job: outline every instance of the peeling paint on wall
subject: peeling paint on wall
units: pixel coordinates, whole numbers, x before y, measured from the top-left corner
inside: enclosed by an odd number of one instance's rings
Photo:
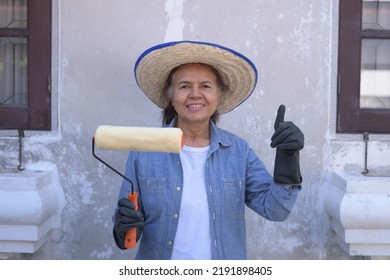
[[[164,42],[175,41],[183,40],[183,32],[185,24],[185,23],[182,17],[184,2],[184,0],[166,0],[165,5],[165,9],[168,16],[168,24],[166,29],[164,38]]]
[[[220,126],[246,139],[272,172],[275,151],[269,147],[276,111],[281,102],[287,105],[286,118],[297,123],[305,134],[305,147],[301,154],[302,173],[304,177],[304,184],[295,208],[286,222],[280,223],[269,222],[250,211],[247,212],[247,237],[249,257],[255,259],[350,259],[335,242],[323,204],[324,196],[331,182],[329,173],[335,170],[361,172],[364,164],[364,145],[361,139],[345,136],[346,140],[334,135],[335,126],[331,122],[336,107],[330,101],[335,96],[334,74],[337,68],[336,53],[337,37],[334,30],[338,20],[333,1],[322,0],[280,1],[247,0],[237,5],[236,1],[190,1],[180,0],[152,1],[124,1],[67,0],[53,2],[58,6],[53,15],[59,22],[52,29],[58,33],[58,56],[52,60],[57,64],[53,70],[59,79],[57,87],[53,87],[53,94],[59,99],[53,111],[58,117],[58,131],[35,133],[25,138],[23,158],[27,168],[41,169],[54,167],[58,168],[58,179],[63,189],[66,202],[61,219],[60,229],[54,233],[51,242],[30,258],[37,259],[133,259],[135,250],[120,251],[112,239],[112,217],[121,182],[120,178],[93,158],[91,154],[91,138],[96,127],[101,124],[130,125],[160,125],[160,113],[138,89],[133,76],[133,64],[142,50],[162,41],[185,40],[212,41],[236,49],[251,58],[259,69],[259,82],[253,94],[238,108],[221,117]],[[390,140],[373,140],[369,142],[368,168],[383,170],[390,166]],[[0,137],[0,168],[18,166],[18,137]],[[107,153],[102,156],[120,171],[124,170],[127,153]]]

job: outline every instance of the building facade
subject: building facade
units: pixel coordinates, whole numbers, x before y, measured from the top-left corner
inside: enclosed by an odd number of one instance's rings
[[[154,1],[61,0],[0,1],[3,15],[8,8],[16,16],[21,10],[21,18],[11,17],[0,25],[0,90],[7,91],[9,47],[28,58],[28,66],[14,71],[12,80],[28,89],[28,99],[10,103],[6,93],[0,93],[0,112],[4,111],[0,134],[0,258],[57,259],[132,259],[136,253],[132,250],[122,251],[115,246],[112,236],[112,217],[122,179],[97,161],[91,154],[91,143],[96,127],[103,124],[133,126],[161,126],[161,111],[144,96],[136,84],[133,73],[134,64],[139,55],[150,46],[169,41],[184,40],[207,41],[223,45],[239,51],[252,60],[258,69],[259,79],[254,93],[239,107],[221,117],[219,126],[246,139],[272,173],[275,151],[269,146],[277,107],[283,103],[287,106],[286,119],[294,121],[305,133],[305,147],[301,153],[303,187],[296,205],[287,221],[280,223],[266,221],[248,209],[247,214],[248,259],[341,259],[386,258],[390,255],[390,121],[382,115],[382,125],[374,132],[377,122],[371,122],[367,129],[341,127],[342,116],[356,100],[342,91],[353,92],[352,83],[341,75],[340,65],[351,65],[341,60],[340,42],[345,36],[339,28],[349,17],[342,13],[342,4],[350,0],[308,0],[288,1],[282,0],[210,1],[176,0]],[[381,27],[369,40],[382,40],[383,55],[370,57],[370,49],[355,70],[364,75],[364,84],[359,86],[369,91],[361,95],[364,100],[381,100],[380,105],[366,105],[381,112],[389,112],[389,58],[390,1],[363,1],[358,6],[367,13],[375,14],[366,21],[378,23]],[[97,151],[118,170],[123,171],[127,152]],[[49,11],[49,20],[36,27],[41,31],[34,36],[33,25],[12,25],[8,24],[43,17],[36,11]],[[45,108],[27,109],[26,123],[20,124],[25,111],[9,112],[9,108],[28,108],[34,101],[31,96],[47,91],[38,104],[48,103]],[[49,49],[37,54],[31,49],[41,50],[46,47],[31,47],[36,36],[42,45],[45,41],[40,37],[49,23]],[[364,66],[376,63],[383,66],[364,73]],[[33,79],[44,82],[44,86],[37,89],[30,87]],[[49,64],[49,74],[39,73],[46,58]],[[372,45],[363,38],[353,43],[358,47]],[[16,45],[24,45],[23,36],[27,38],[27,49],[16,49]],[[373,93],[369,90],[374,86],[379,89]],[[339,107],[342,101],[347,107]]]

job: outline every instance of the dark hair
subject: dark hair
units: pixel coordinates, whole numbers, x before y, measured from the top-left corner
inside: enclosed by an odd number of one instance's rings
[[[167,79],[166,84],[164,88],[164,92],[163,92],[169,101],[166,106],[163,110],[162,115],[162,122],[164,126],[172,122],[172,120],[178,115],[171,102],[173,94],[172,84],[173,82],[173,78],[178,69],[184,65],[180,65],[172,70],[169,75]],[[198,63],[209,67],[216,77],[218,87],[221,93],[227,92],[229,90],[229,86],[224,82],[221,76],[217,70],[213,67],[207,64]],[[219,119],[219,113],[217,109],[211,117],[211,120],[215,123],[217,123]]]

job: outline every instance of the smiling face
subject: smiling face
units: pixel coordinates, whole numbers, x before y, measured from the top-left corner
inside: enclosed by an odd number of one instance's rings
[[[208,124],[211,116],[215,113],[218,105],[219,89],[217,78],[211,67],[203,64],[186,64],[178,68],[172,78],[172,94],[171,98],[172,104],[178,115],[178,123],[189,125],[198,124]]]

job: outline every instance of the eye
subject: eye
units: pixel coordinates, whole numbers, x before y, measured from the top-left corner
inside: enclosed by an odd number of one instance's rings
[[[201,87],[203,90],[209,92],[207,91],[211,91],[214,90],[214,86],[213,85],[209,83],[206,83],[201,86]]]
[[[179,90],[185,90],[189,88],[189,86],[185,84],[179,86]]]

